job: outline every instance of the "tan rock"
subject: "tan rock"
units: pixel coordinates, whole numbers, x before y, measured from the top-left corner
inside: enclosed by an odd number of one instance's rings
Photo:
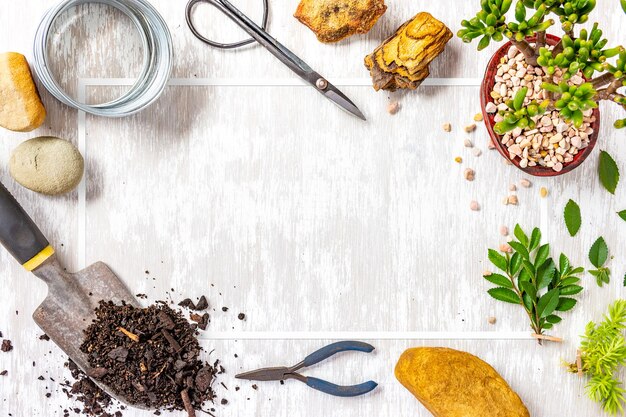
[[[384,42],[365,58],[365,66],[370,70],[375,90],[416,89],[429,74],[429,64],[434,59],[444,50],[445,46],[452,36],[452,32],[441,22],[426,12],[421,12],[397,29],[396,33]]]
[[[367,33],[386,11],[384,0],[301,0],[294,15],[297,19],[308,27],[316,34],[319,41],[327,43],[339,41],[351,35]]]
[[[36,129],[44,122],[46,115],[45,109],[41,101],[34,83],[27,60],[23,55],[14,52],[0,53],[0,126],[13,131],[26,132]]]
[[[433,348],[425,347],[406,350],[401,356],[395,368],[395,375],[399,382],[405,387],[436,417],[529,417],[529,412],[519,397],[495,369],[477,357],[468,353],[446,348]]]
[[[83,176],[84,164],[83,157],[73,144],[68,141],[54,137],[39,137],[23,142],[13,151],[9,163],[9,169],[12,176],[19,184],[35,192],[50,195],[56,195],[66,193],[73,190],[80,182]]]

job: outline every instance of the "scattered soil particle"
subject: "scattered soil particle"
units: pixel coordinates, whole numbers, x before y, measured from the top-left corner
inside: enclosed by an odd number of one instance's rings
[[[190,319],[198,324],[198,328],[205,331],[210,321],[210,317],[208,313],[204,313],[203,315],[192,313],[190,315]]]
[[[198,302],[196,303],[195,310],[200,311],[206,310],[209,306],[208,302],[205,296],[201,296]]]
[[[222,311],[225,312],[226,312],[230,309],[227,307],[222,307]]]
[[[48,341],[50,340],[50,337],[46,334],[45,333],[39,336],[39,340]]]
[[[12,349],[13,351],[13,346],[11,340],[5,339],[2,342],[0,349],[3,352],[10,352]]]
[[[160,302],[147,308],[138,308],[128,305],[116,305],[111,302],[101,302],[96,311],[96,320],[85,330],[85,340],[80,349],[88,355],[90,366],[95,369],[102,368],[101,375],[97,380],[109,386],[114,392],[135,405],[164,410],[184,410],[191,416],[190,410],[201,410],[204,402],[214,402],[215,396],[212,388],[212,384],[217,374],[224,371],[217,360],[212,366],[199,360],[201,348],[196,337],[196,331],[180,312],[172,310],[165,302]],[[138,342],[117,331],[119,326],[140,337]]]
[[[239,313],[238,318],[238,319],[242,321],[245,320],[246,316],[244,313]]]
[[[8,373],[8,371],[6,370],[4,370],[0,372],[0,376],[6,376]]]

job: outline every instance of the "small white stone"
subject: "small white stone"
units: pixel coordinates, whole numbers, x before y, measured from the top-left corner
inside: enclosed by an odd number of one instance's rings
[[[482,155],[482,151],[478,148],[474,148],[472,151],[473,155],[476,157],[480,157]]]
[[[470,139],[466,138],[464,141],[464,146],[468,148],[472,148],[473,146],[473,144]]]
[[[485,108],[486,112],[492,114],[496,112],[497,110],[497,106],[492,102],[490,102],[486,104]]]

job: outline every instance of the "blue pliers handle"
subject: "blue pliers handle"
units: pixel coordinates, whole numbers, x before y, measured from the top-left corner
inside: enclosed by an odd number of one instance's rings
[[[312,388],[330,395],[341,397],[356,397],[370,392],[376,388],[378,384],[372,380],[358,385],[344,386],[337,385],[317,378],[304,376],[296,372],[300,369],[314,365],[323,361],[338,353],[346,351],[356,351],[368,353],[372,352],[376,348],[366,343],[355,341],[343,341],[331,344],[316,351],[309,355],[301,362],[292,367],[288,367],[266,368],[237,375],[236,378],[265,381],[292,379],[296,379],[306,384]]]

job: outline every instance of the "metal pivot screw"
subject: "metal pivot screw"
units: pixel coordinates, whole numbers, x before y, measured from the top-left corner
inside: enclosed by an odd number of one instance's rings
[[[316,82],[316,87],[321,90],[325,90],[328,86],[328,81],[323,78],[319,78]]]

